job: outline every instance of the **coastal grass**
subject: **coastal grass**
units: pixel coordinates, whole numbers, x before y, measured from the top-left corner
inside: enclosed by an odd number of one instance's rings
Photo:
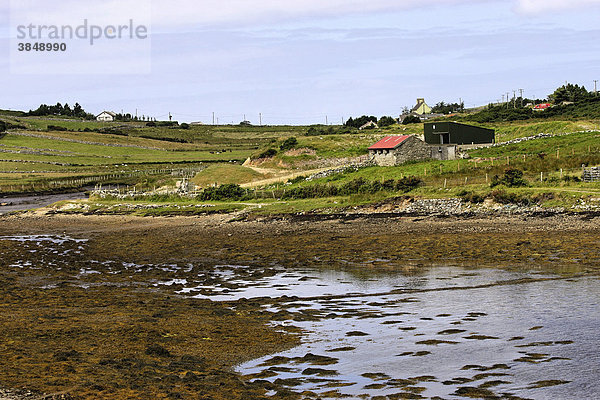
[[[265,179],[270,177],[270,175],[261,173],[249,168],[234,164],[228,163],[226,164],[220,163],[216,164],[210,165],[205,169],[196,174],[196,176],[192,179],[192,183],[198,186],[203,187],[216,184],[229,184],[233,183],[240,184],[250,182],[256,180]]]

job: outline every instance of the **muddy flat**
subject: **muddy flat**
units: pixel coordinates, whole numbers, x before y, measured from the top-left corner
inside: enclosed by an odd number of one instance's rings
[[[36,213],[2,216],[0,317],[0,382],[1,388],[74,399],[193,398],[233,399],[288,398],[503,398],[589,398],[600,392],[595,348],[600,330],[597,313],[600,260],[600,217],[557,214],[546,218],[502,217],[457,219],[429,217],[359,218],[283,217],[236,221],[229,215],[161,218],[50,215]]]

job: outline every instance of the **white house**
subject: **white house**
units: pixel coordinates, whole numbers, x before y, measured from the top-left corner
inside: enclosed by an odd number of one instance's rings
[[[111,122],[115,120],[116,114],[116,113],[109,111],[103,111],[103,112],[96,116],[97,121],[107,122]]]

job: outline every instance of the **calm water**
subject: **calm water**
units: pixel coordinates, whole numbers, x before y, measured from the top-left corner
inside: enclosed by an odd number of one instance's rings
[[[238,371],[252,379],[265,379],[285,385],[296,391],[308,391],[321,398],[334,398],[345,395],[354,398],[368,398],[380,395],[412,396],[416,398],[458,399],[467,396],[539,399],[600,399],[600,357],[597,346],[600,341],[600,284],[598,277],[591,275],[568,278],[557,277],[548,273],[446,266],[421,268],[416,271],[364,275],[345,271],[303,268],[291,270],[276,266],[213,265],[209,269],[192,264],[142,265],[120,261],[85,260],[86,241],[65,236],[39,235],[0,237],[0,241],[19,244],[19,254],[28,254],[21,260],[13,260],[7,268],[60,270],[73,284],[85,287],[119,281],[125,276],[137,285],[151,286],[186,296],[230,301],[241,298],[272,297],[263,308],[273,314],[276,326],[283,328],[292,325],[303,329],[302,345],[283,353],[267,356],[239,366]],[[77,265],[63,268],[76,256]],[[53,282],[44,282],[44,289],[53,289]]]

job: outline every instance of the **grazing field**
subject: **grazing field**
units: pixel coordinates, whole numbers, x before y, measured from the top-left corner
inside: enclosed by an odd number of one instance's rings
[[[290,190],[312,190],[319,185],[342,187],[358,179],[371,183],[415,177],[422,182],[419,186],[410,189],[411,195],[422,197],[490,196],[492,180],[510,167],[522,170],[528,187],[499,188],[508,192],[523,193],[530,197],[542,193],[553,193],[545,202],[550,205],[563,202],[573,203],[580,191],[596,193],[598,184],[577,182],[582,165],[600,165],[600,133],[591,131],[561,135],[565,133],[590,130],[598,126],[593,120],[563,121],[558,120],[501,122],[484,125],[496,129],[497,143],[544,133],[558,136],[469,151],[469,160],[411,162],[397,167],[372,167],[338,171],[306,182],[302,177],[323,169],[346,165],[364,160],[369,146],[386,135],[423,134],[423,124],[394,125],[379,129],[361,131],[341,126],[220,126],[175,124],[171,126],[148,126],[143,122],[124,122],[105,123],[67,119],[28,117],[3,114],[2,119],[14,125],[0,140],[0,193],[31,193],[65,191],[99,184],[133,186],[140,190],[168,187],[174,188],[176,181],[186,176],[199,188],[228,184],[242,184],[253,187],[244,197],[265,202],[260,211],[301,210],[359,205],[382,200],[404,193],[389,186],[367,190],[359,187],[356,192],[330,197],[325,190],[314,199],[304,193],[301,198],[289,197]],[[294,179],[291,184],[283,185],[287,176]],[[290,148],[284,144],[293,138],[295,144]],[[238,201],[221,196],[218,200]]]

